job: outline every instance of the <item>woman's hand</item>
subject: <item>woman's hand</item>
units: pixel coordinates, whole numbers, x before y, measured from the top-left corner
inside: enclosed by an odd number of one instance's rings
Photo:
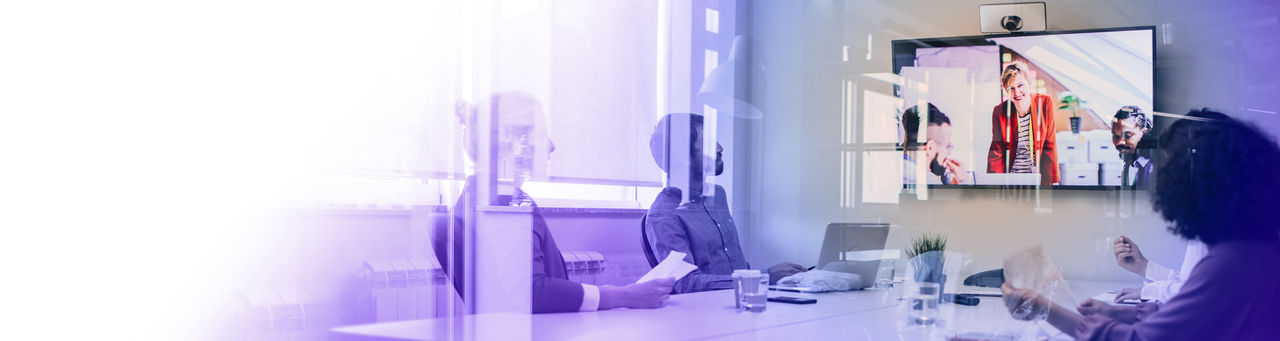
[[[1093,299],[1088,299],[1079,304],[1077,311],[1081,314],[1086,316],[1091,315],[1098,315],[1105,316],[1114,320],[1130,324],[1137,322],[1136,317],[1136,312],[1133,306],[1118,306],[1109,304],[1105,302]]]
[[[1130,299],[1137,300],[1141,300],[1141,288],[1123,288],[1117,295],[1113,302],[1119,303]]]
[[[1006,282],[1001,287],[1003,300],[1012,317],[1021,320],[1031,320],[1042,319],[1047,315],[1049,307],[1049,302],[1041,296],[1033,291],[1025,289],[1016,288]]]
[[[1001,287],[1006,308],[1010,311],[1012,317],[1021,320],[1033,320],[1044,319],[1051,325],[1065,333],[1072,333],[1083,318],[1081,315],[1055,304],[1031,290],[1016,288],[1006,282]]]

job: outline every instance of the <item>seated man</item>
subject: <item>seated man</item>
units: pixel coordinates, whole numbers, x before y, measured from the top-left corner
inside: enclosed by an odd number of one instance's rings
[[[733,288],[731,275],[734,270],[750,268],[741,248],[736,227],[729,212],[726,193],[723,187],[706,182],[708,177],[723,174],[724,166],[722,158],[723,148],[718,143],[713,157],[703,149],[703,116],[695,114],[669,114],[660,120],[650,140],[651,152],[658,165],[667,175],[668,186],[655,199],[649,211],[644,228],[652,252],[660,259],[673,250],[688,254],[684,260],[699,267],[674,284],[675,293],[684,293]],[[770,282],[804,271],[804,267],[790,263],[781,263],[769,269]]]
[[[968,171],[958,160],[949,158],[953,147],[951,143],[951,123],[947,115],[943,113],[932,103],[927,103],[927,113],[920,113],[919,106],[914,106],[906,110],[902,116],[902,124],[904,131],[904,156],[903,183],[908,185],[918,184],[917,175],[918,160],[925,160],[928,164],[929,179],[923,183],[946,184],[959,184],[972,183],[974,178],[973,173]],[[927,122],[926,131],[926,141],[922,143],[918,139],[921,120]]]
[[[1132,187],[1146,187],[1152,174],[1153,165],[1148,157],[1138,150],[1139,144],[1152,128],[1152,123],[1149,117],[1136,106],[1124,106],[1115,113],[1111,126],[1112,140],[1119,155],[1124,164],[1123,179],[1123,186]]]
[[[668,297],[675,280],[666,278],[618,287],[610,285],[598,286],[569,281],[563,258],[536,203],[518,188],[514,188],[512,195],[501,195],[492,203],[478,203],[477,178],[470,176],[453,212],[453,233],[450,237],[447,226],[435,226],[432,232],[432,242],[435,254],[450,277],[458,294],[467,299],[467,271],[464,247],[475,246],[474,233],[467,233],[466,218],[475,216],[477,206],[492,205],[508,205],[512,197],[523,197],[519,204],[527,203],[532,207],[531,222],[532,243],[531,262],[532,266],[530,296],[533,313],[546,313],[586,311],[624,307],[631,308],[658,308]],[[531,148],[548,156],[555,148],[548,137],[539,135],[540,129],[533,129],[536,124],[545,124],[540,103],[530,95],[519,93],[499,93],[490,98],[491,111],[499,123],[497,145],[491,147],[496,161],[510,164],[518,149]],[[456,113],[463,124],[467,142],[466,154],[474,160],[478,154],[476,110],[466,103],[460,103]],[[455,249],[453,254],[448,253],[450,241]],[[530,147],[527,142],[535,142]]]

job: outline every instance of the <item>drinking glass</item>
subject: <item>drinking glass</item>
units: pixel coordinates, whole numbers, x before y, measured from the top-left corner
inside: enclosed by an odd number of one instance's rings
[[[739,270],[734,272],[732,276],[734,281],[735,303],[739,310],[744,310],[754,312],[761,312],[765,310],[766,306],[769,283],[769,275],[758,270]]]
[[[935,323],[938,315],[938,306],[940,299],[940,293],[941,289],[938,283],[924,282],[917,282],[914,290],[911,290],[908,303],[909,305],[909,311],[908,318],[909,322],[920,325],[931,325]]]

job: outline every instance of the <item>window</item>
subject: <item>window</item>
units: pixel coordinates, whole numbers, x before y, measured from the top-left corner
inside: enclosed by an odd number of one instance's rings
[[[388,36],[380,42],[403,50],[399,59],[364,54],[352,58],[379,78],[362,78],[369,102],[351,105],[363,112],[326,122],[334,134],[315,154],[325,169],[294,202],[307,206],[388,209],[452,203],[470,176],[491,173],[501,181],[513,181],[518,171],[510,156],[521,138],[548,141],[528,143],[534,151],[529,179],[521,186],[544,206],[646,208],[664,185],[664,175],[651,158],[648,141],[657,118],[672,112],[698,112],[710,116],[707,136],[729,133],[714,118],[720,111],[696,98],[702,81],[727,57],[717,51],[728,50],[732,30],[723,30],[721,3],[630,0],[602,2],[583,2],[568,6],[531,3],[494,9],[466,3],[442,5],[439,11],[426,11],[437,20],[410,19],[371,29],[370,36]],[[492,94],[519,93],[533,99],[539,112],[530,130],[516,133],[471,128],[514,118],[496,115]],[[486,156],[498,161],[476,162]],[[446,23],[427,27],[423,22]]]

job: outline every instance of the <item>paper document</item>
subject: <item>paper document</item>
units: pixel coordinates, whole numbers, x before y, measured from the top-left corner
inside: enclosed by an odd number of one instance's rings
[[[666,258],[637,281],[635,283],[640,283],[660,278],[672,278],[678,280],[697,268],[696,266],[684,261],[685,253],[675,251],[671,251]]]

